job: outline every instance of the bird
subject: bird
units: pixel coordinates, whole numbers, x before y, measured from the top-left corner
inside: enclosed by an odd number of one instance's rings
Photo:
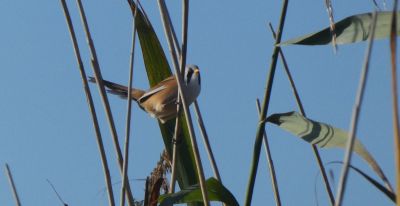
[[[177,105],[178,87],[175,75],[172,75],[146,91],[141,89],[133,88],[131,90],[131,98],[138,103],[139,107],[153,117],[158,119],[163,124],[167,121],[176,117],[177,115]],[[185,94],[188,105],[192,104],[197,98],[199,96],[201,88],[201,79],[199,69],[197,65],[187,65],[185,68],[183,89]],[[103,82],[109,93],[117,95],[125,99],[128,97],[128,87],[115,83],[109,81],[103,80]],[[96,79],[92,77],[88,77],[90,82],[95,83]]]

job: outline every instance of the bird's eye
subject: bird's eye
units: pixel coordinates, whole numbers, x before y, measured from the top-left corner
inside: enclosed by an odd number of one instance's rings
[[[190,81],[193,74],[193,70],[191,69],[189,69],[186,75],[186,85],[188,85]]]

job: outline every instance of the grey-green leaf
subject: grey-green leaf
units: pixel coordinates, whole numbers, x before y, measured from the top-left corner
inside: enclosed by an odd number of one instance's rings
[[[374,186],[384,194],[391,200],[395,203],[396,203],[396,194],[395,194],[382,185],[377,181],[368,175],[360,169],[350,164],[349,167],[355,171],[363,177]],[[343,162],[339,161],[333,161],[328,164],[334,163],[333,164],[339,163],[337,164],[343,164]]]
[[[373,13],[365,13],[348,17],[340,21],[335,24],[336,40],[336,44],[345,44],[358,42],[367,40],[370,34],[370,28],[372,21],[372,17]],[[281,46],[286,45],[296,44],[305,45],[321,45],[330,44],[332,40],[332,35],[330,31],[330,27],[326,27],[326,28],[320,31],[289,40],[284,42],[280,44]],[[390,36],[390,28],[392,12],[377,12],[377,22],[376,26],[375,39],[379,39],[386,38]],[[398,25],[400,21],[400,11],[397,16],[397,19]],[[397,31],[397,35],[400,35],[400,30],[399,25]]]
[[[175,193],[160,196],[159,200],[160,206],[169,206],[174,204],[183,203],[203,202],[201,191],[198,184],[196,184]],[[232,206],[239,206],[238,202],[229,190],[223,186],[221,182],[220,182],[214,178],[209,178],[206,182],[208,194],[211,201],[218,201],[223,202],[227,205]]]
[[[322,148],[330,148],[334,147],[345,148],[347,141],[348,137],[348,133],[340,129],[327,124],[311,120],[303,116],[297,112],[289,112],[287,113],[282,113],[274,114],[268,117],[267,121],[277,125],[281,128],[297,136],[310,143]],[[354,145],[353,151],[357,154],[361,156],[372,168],[376,173],[385,183],[388,189],[391,190],[390,184],[380,167],[373,157],[357,138],[356,139]]]

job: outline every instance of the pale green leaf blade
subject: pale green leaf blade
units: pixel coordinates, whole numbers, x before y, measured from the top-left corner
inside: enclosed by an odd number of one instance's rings
[[[201,191],[198,184],[186,188],[178,192],[171,194],[164,195],[160,196],[159,200],[160,206],[169,206],[174,204],[183,203],[203,202]],[[214,178],[209,178],[206,182],[208,194],[211,201],[219,201],[224,203],[229,206],[239,206],[238,202],[229,190],[223,186],[221,182],[220,182]]]
[[[277,125],[281,128],[310,143],[316,145],[321,148],[345,148],[347,141],[348,137],[348,133],[340,129],[327,124],[315,121],[307,118],[297,112],[289,112],[287,113],[280,113],[274,114],[268,117],[267,121]],[[384,182],[389,185],[388,179],[386,177],[378,164],[373,157],[356,137],[354,146],[353,151],[362,157],[371,167]]]
[[[372,21],[372,17],[373,13],[365,13],[363,14],[353,15],[335,23],[336,40],[336,44],[343,44],[354,43],[367,40],[370,34],[370,28]],[[281,46],[294,44],[305,45],[322,45],[331,44],[332,39],[332,35],[329,27],[323,28],[323,30],[286,41],[280,44]],[[390,30],[391,18],[392,12],[377,12],[377,22],[375,35],[375,39],[379,39],[386,38],[390,36]],[[398,26],[397,32],[398,36],[400,33],[400,28]],[[400,15],[398,15],[398,22],[400,22]]]

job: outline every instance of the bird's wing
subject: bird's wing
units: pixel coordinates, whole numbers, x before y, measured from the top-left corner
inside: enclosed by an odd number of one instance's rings
[[[175,95],[171,95],[163,101],[164,106],[165,105],[172,104],[176,104],[177,102],[177,94]]]
[[[144,94],[143,95],[138,101],[139,103],[143,102],[149,98],[153,95],[167,88],[165,86],[161,86],[161,87],[156,88],[153,90],[151,90],[147,92]]]
[[[173,75],[165,79],[158,83],[155,87],[156,87],[161,84],[165,84],[164,83],[175,79],[175,76]]]
[[[149,98],[155,94],[159,93],[159,92],[169,88],[170,83],[168,83],[172,80],[174,80],[174,77],[172,76],[160,82],[156,85],[153,87],[148,91],[142,95],[140,99],[138,99],[138,102],[141,103],[145,101]]]
[[[166,88],[164,91],[161,91],[165,94],[161,94],[159,95],[164,97],[158,102],[163,105],[175,104],[177,101],[178,91],[178,87],[174,77],[170,79],[174,81],[165,82],[164,84]]]

